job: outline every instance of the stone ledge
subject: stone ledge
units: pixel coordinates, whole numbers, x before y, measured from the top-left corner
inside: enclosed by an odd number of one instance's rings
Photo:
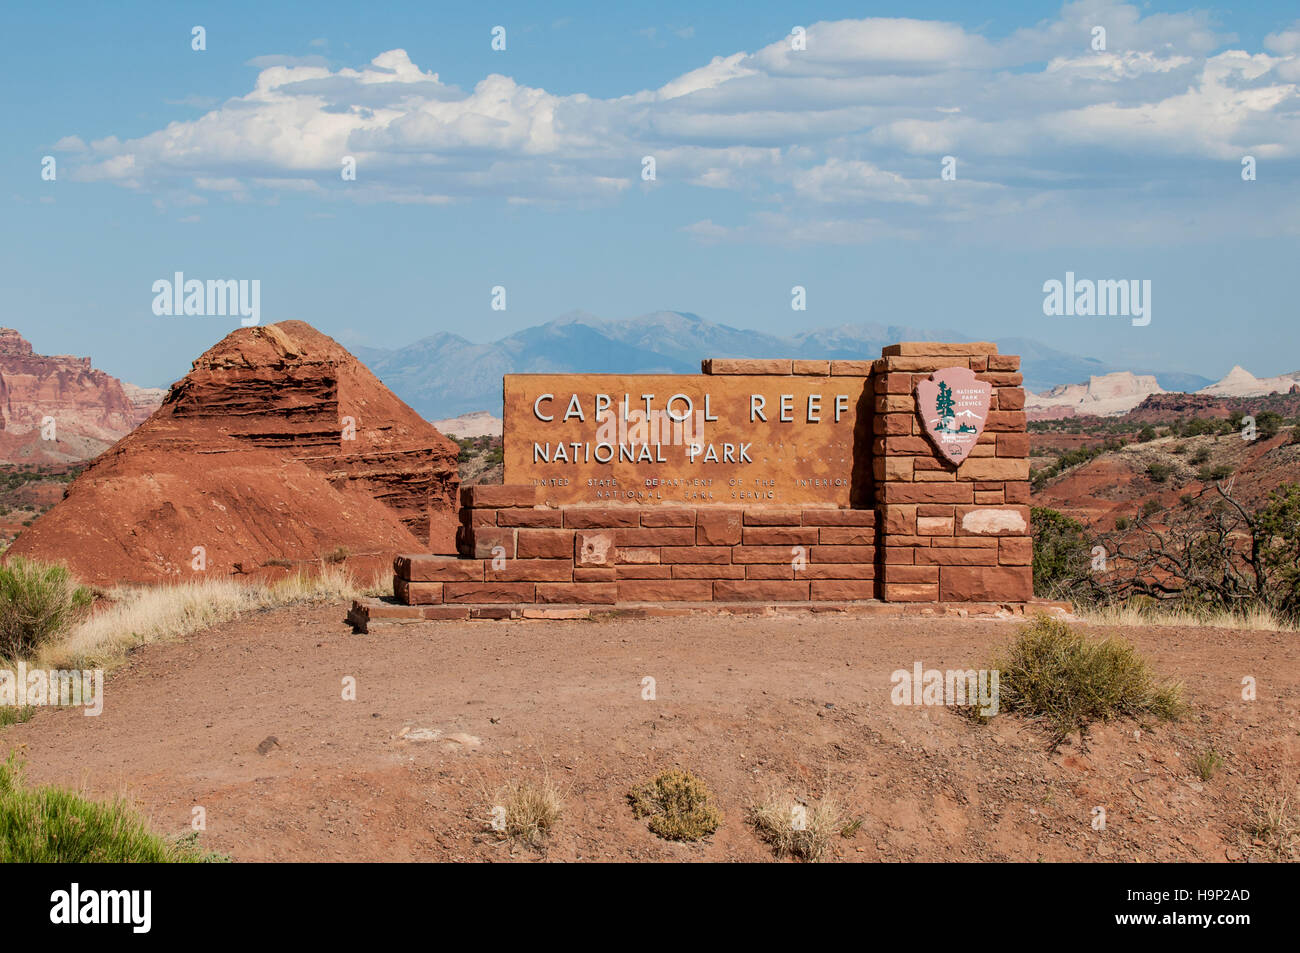
[[[751,602],[628,602],[594,606],[518,604],[436,606],[406,606],[384,599],[369,597],[354,600],[346,619],[356,633],[367,633],[371,626],[448,621],[539,621],[606,620],[620,618],[682,617],[702,614],[723,615],[794,615],[804,613],[835,613],[847,616],[978,618],[997,620],[1017,620],[1041,611],[1057,618],[1073,619],[1073,609],[1069,603],[1041,600],[1026,603],[924,602],[887,603],[878,600],[773,602],[758,604]]]

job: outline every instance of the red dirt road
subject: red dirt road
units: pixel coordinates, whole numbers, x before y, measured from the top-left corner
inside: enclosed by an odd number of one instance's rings
[[[981,668],[993,647],[1011,637],[1014,622],[825,617],[710,617],[589,622],[471,622],[379,627],[357,636],[343,623],[343,605],[263,612],[176,643],[142,648],[129,666],[108,676],[103,715],[94,719],[69,710],[39,710],[30,722],[0,730],[0,750],[21,749],[30,781],[84,788],[97,796],[128,792],[164,834],[187,831],[195,805],[207,811],[202,843],[240,860],[765,860],[773,855],[745,823],[746,808],[772,786],[805,796],[836,795],[864,823],[854,838],[834,838],[830,856],[842,860],[1236,860],[1264,853],[1241,832],[1254,797],[1295,789],[1300,759],[1300,649],[1295,634],[1174,628],[1124,629],[1164,675],[1184,680],[1192,714],[1180,724],[1137,733],[1129,722],[1097,728],[1085,753],[1073,743],[1050,755],[1039,730],[1012,715],[978,726],[943,708],[895,707],[890,700],[890,673],[921,661],[926,668]],[[712,839],[693,845],[664,843],[633,818],[624,797],[631,786],[672,765],[691,768],[714,788],[724,821]],[[510,779],[542,777],[547,770],[565,792],[566,812],[544,853],[498,841],[487,828],[495,790]],[[1190,758],[1211,744],[1226,764],[1208,783],[1197,779]],[[1258,679],[1258,701],[1242,701],[1241,678]],[[1094,805],[1108,813],[1104,832],[1090,827]],[[341,698],[345,675],[356,679],[356,702]],[[656,700],[642,700],[642,678],[655,678]]]

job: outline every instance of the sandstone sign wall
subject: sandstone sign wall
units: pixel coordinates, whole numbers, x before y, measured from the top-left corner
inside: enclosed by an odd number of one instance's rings
[[[702,375],[511,375],[504,380],[506,485],[467,488],[462,494],[456,559],[417,554],[395,560],[395,594],[422,618],[504,617],[536,604],[727,603],[1024,603],[1032,599],[1028,448],[1019,358],[1000,354],[992,343],[920,343],[892,345],[876,360],[834,362],[705,360]],[[672,434],[689,411],[700,415],[694,431]],[[667,416],[668,430],[648,426],[656,410]]]

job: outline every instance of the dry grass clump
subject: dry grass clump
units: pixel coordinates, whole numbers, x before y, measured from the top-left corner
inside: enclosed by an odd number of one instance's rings
[[[673,769],[661,773],[650,781],[633,789],[628,795],[635,817],[649,817],[648,828],[662,838],[680,841],[696,841],[715,832],[721,820],[721,813],[712,805],[712,794],[704,782],[689,771]]]
[[[541,783],[528,780],[510,782],[494,796],[493,827],[500,835],[536,848],[542,846],[553,830],[563,813],[563,798],[557,786],[548,776]]]
[[[216,579],[152,587],[121,587],[108,593],[113,603],[42,647],[36,657],[44,668],[106,668],[121,662],[132,649],[143,645],[178,638],[253,611],[306,602],[354,598],[362,593],[352,575],[340,565],[322,565],[318,572],[300,572],[269,584]]]
[[[1225,628],[1252,631],[1298,631],[1300,626],[1283,618],[1265,606],[1249,605],[1234,613],[1193,611],[1183,606],[1162,604],[1152,601],[1134,602],[1112,605],[1080,606],[1075,610],[1090,623],[1115,626],[1160,626]]]
[[[771,845],[777,857],[790,857],[809,862],[818,862],[824,859],[834,836],[853,836],[861,822],[850,821],[843,804],[828,796],[809,801],[800,801],[770,790],[763,800],[751,806],[748,819],[760,838]]]
[[[999,709],[1042,720],[1049,730],[1053,751],[1074,732],[1085,742],[1090,724],[1122,717],[1134,718],[1141,722],[1174,720],[1185,711],[1179,684],[1158,683],[1147,662],[1128,643],[1118,639],[1090,640],[1059,620],[1040,615],[1022,627],[1004,657],[994,663],[1000,674]]]
[[[1251,805],[1251,815],[1245,828],[1253,846],[1262,850],[1267,858],[1277,861],[1300,861],[1300,806],[1294,792],[1284,793],[1273,791],[1258,796]]]

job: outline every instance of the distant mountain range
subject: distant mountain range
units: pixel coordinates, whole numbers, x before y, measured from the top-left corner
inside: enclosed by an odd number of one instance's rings
[[[699,373],[702,357],[865,359],[878,357],[883,346],[901,341],[986,339],[968,332],[866,323],[810,330],[786,337],[712,323],[692,313],[662,311],[615,322],[577,311],[486,344],[476,344],[446,331],[393,350],[355,346],[352,350],[390,389],[427,419],[433,420],[484,410],[500,415],[502,407],[502,375],[509,373],[596,372],[627,374],[656,373]],[[1089,358],[1076,357],[1028,338],[992,338],[1003,352],[1021,355],[1026,387],[1032,391],[1045,390],[1121,370],[1153,375],[1164,390],[1194,391],[1213,383],[1208,377],[1149,369],[1117,368]]]

